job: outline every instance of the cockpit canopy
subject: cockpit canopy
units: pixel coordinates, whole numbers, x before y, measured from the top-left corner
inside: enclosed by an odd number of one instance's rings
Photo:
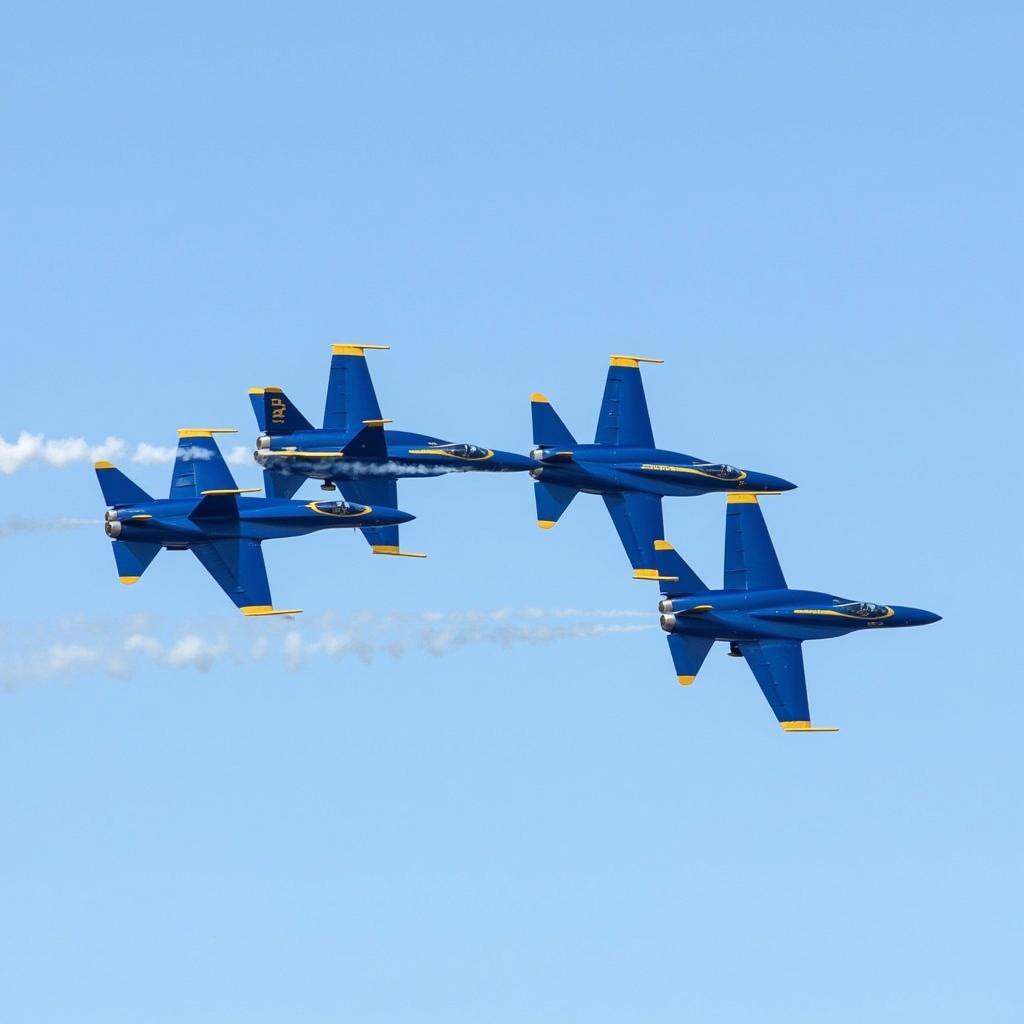
[[[742,471],[730,465],[724,464],[701,464],[697,463],[692,468],[700,470],[703,473],[718,479],[729,481],[740,479],[744,475]]]
[[[436,450],[444,452],[452,456],[468,460],[481,460],[489,457],[491,453],[489,450],[469,443],[455,443],[436,446]]]
[[[834,604],[834,611],[860,618],[873,618],[887,616],[891,610],[887,606],[866,602],[838,602]]]
[[[339,500],[340,501],[325,501],[312,503],[316,510],[321,513],[343,517],[349,517],[363,515],[368,511],[368,507],[363,505]]]

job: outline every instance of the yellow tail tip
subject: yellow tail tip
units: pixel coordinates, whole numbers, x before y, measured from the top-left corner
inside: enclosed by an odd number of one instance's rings
[[[302,613],[302,609],[275,609],[270,605],[240,606],[241,613],[247,617],[253,617],[279,615],[292,615]]]
[[[537,520],[537,526],[542,529],[552,529],[556,525],[556,521],[548,520]]]
[[[99,470],[103,470],[114,469],[116,468],[111,462],[107,461],[98,461],[94,463],[94,469]]]
[[[544,394],[537,392],[533,392],[530,399],[532,403],[550,404],[549,400]]]
[[[787,732],[797,732],[801,733],[820,732],[839,732],[839,727],[820,727],[812,726],[811,721],[784,721],[779,723],[783,730]]]
[[[612,354],[610,357],[610,365],[634,368],[638,368],[639,363],[645,363],[660,364],[665,363],[663,359],[621,354]]]
[[[119,582],[126,585],[130,585],[134,584],[138,582],[141,576],[119,576]]]
[[[665,540],[654,540],[654,549],[657,551],[669,551],[674,550],[673,545]]]
[[[678,675],[677,678],[678,684],[686,686],[693,684],[696,677],[693,675]]]
[[[238,433],[237,428],[180,428],[177,432],[179,438],[202,437],[211,437],[215,434]]]

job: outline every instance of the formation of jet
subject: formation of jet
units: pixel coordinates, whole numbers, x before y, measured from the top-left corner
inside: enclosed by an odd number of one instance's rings
[[[534,479],[538,526],[553,528],[578,492],[602,495],[637,579],[658,580],[663,597],[659,607],[679,683],[692,684],[714,642],[729,642],[731,655],[745,658],[783,729],[789,732],[835,731],[811,726],[801,646],[806,640],[839,636],[856,630],[925,625],[940,617],[919,609],[849,600],[828,594],[787,588],[757,498],[796,487],[783,478],[710,461],[655,446],[639,363],[662,361],[627,355],[612,355],[593,444],[579,444],[541,393],[531,398],[534,447],[529,457],[463,442],[455,444],[431,435],[386,429],[365,358],[366,351],[389,346],[334,344],[322,428],[313,427],[279,387],[252,388],[249,393],[260,431],[253,456],[263,470],[265,497],[242,496],[257,489],[239,490],[216,444],[214,428],[180,430],[169,496],[155,500],[107,461],[94,465],[108,509],[104,521],[122,583],[136,583],[161,548],[192,551],[236,606],[247,616],[295,614],[299,609],[274,609],[260,545],[264,540],[297,536],[327,528],[360,529],[376,554],[425,557],[400,550],[399,526],[415,517],[397,509],[397,480],[459,472],[529,472]],[[722,590],[709,590],[664,538],[662,497],[727,493],[725,577]],[[319,480],[324,491],[340,490],[344,500],[299,501],[292,497],[307,479]]]
[[[531,399],[534,442],[532,457],[538,464],[533,469],[538,527],[552,529],[578,492],[602,495],[637,579],[655,579],[658,575],[652,564],[653,542],[665,536],[661,499],[670,496],[692,496],[715,492],[785,491],[797,486],[784,479],[656,447],[639,367],[640,362],[658,363],[662,360],[626,355],[612,355],[593,444],[579,444],[560,419],[545,395],[536,392]]]
[[[811,725],[801,645],[804,641],[842,636],[850,632],[925,625],[938,621],[940,616],[921,609],[851,600],[825,593],[788,588],[755,494],[733,493],[727,497],[724,582],[723,589],[710,590],[666,540],[660,539],[652,544],[663,598],[659,605],[661,626],[668,634],[668,643],[679,684],[692,684],[714,642],[728,641],[731,655],[745,658],[782,729],[795,732],[836,731]]]
[[[521,455],[467,443],[452,443],[431,435],[384,429],[392,420],[383,419],[364,353],[370,349],[387,350],[387,345],[333,345],[322,428],[314,428],[279,387],[251,388],[250,395],[259,428],[255,457],[264,470],[266,494],[291,497],[307,478],[321,480],[326,491],[338,487],[348,501],[394,506],[397,502],[397,480],[469,471],[502,472],[531,470],[533,461]],[[368,525],[361,529],[375,554],[423,557],[400,549],[398,527]]]
[[[169,492],[166,499],[154,499],[109,462],[96,462],[95,469],[106,504],[105,531],[111,539],[120,582],[135,584],[161,549],[191,550],[235,605],[247,616],[295,614],[301,609],[274,609],[261,548],[263,540],[297,536],[328,528],[394,527],[415,517],[392,508],[337,501],[304,502],[278,498],[242,497],[248,492],[238,489],[212,435],[235,431],[204,429],[181,429]]]

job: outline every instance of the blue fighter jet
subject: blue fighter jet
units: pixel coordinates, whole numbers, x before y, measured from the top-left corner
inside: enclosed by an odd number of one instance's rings
[[[337,344],[333,346],[322,430],[312,426],[279,387],[251,388],[249,393],[261,434],[257,439],[255,457],[264,470],[266,494],[290,498],[307,478],[323,480],[322,490],[334,490],[336,484],[348,501],[393,507],[397,502],[397,479],[471,471],[529,471],[535,463],[525,456],[464,443],[452,443],[430,435],[383,429],[391,420],[381,418],[381,412],[365,358],[365,351],[389,349],[381,345]],[[426,557],[400,550],[398,527],[367,524],[361,529],[375,554]]]
[[[855,601],[825,593],[788,589],[755,494],[737,493],[728,495],[725,547],[724,590],[709,590],[667,541],[657,540],[653,546],[663,598],[659,605],[661,626],[668,634],[668,644],[680,685],[692,684],[714,641],[728,641],[731,656],[744,656],[781,727],[788,732],[825,732],[837,730],[811,726],[801,644],[807,640],[837,637],[855,631],[925,625],[938,621],[940,616],[921,609]]]
[[[602,402],[594,444],[578,444],[544,395],[536,392],[531,398],[534,442],[533,457],[538,527],[549,529],[554,526],[579,491],[602,495],[637,579],[655,579],[657,575],[652,563],[653,541],[664,537],[661,498],[668,496],[693,496],[715,491],[784,491],[797,486],[783,479],[655,447],[639,364],[663,362],[638,356],[612,355]]]
[[[107,509],[104,529],[110,538],[121,583],[135,584],[161,549],[191,550],[245,616],[296,614],[300,609],[273,609],[261,545],[264,540],[297,536],[327,528],[355,528],[367,524],[383,528],[412,520],[413,516],[395,509],[336,501],[304,502],[275,498],[239,497],[252,489],[238,489],[212,435],[233,431],[210,429],[181,429],[168,499],[154,499],[107,461],[94,464]]]

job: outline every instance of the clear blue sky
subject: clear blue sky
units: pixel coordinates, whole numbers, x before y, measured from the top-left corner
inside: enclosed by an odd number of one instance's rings
[[[724,1022],[1017,1021],[1021,999],[1019,586],[1022,167],[1020,4],[374,4],[247,4],[8,6],[0,26],[2,297],[6,384],[0,432],[171,444],[177,426],[236,425],[246,445],[256,432],[244,389],[279,384],[314,418],[321,410],[331,340],[392,344],[371,362],[384,413],[402,427],[524,452],[530,446],[528,394],[542,389],[581,438],[592,432],[609,352],[665,357],[645,373],[656,438],[665,446],[778,474],[801,486],[765,506],[789,582],[857,598],[934,608],[945,620],[933,627],[810,645],[806,652],[813,716],[838,736],[783,736],[743,664],[713,652],[695,687],[680,689],[656,629],[535,644],[468,642],[438,656],[420,651],[424,611],[461,623],[472,610],[581,608],[655,613],[656,593],[633,580],[599,500],[580,498],[553,532],[537,531],[528,479],[449,478],[402,485],[406,543],[429,560],[373,559],[358,536],[325,535],[267,547],[275,599],[347,621],[356,612],[409,647],[401,656],[314,658],[296,672],[280,657],[219,657],[207,672],[144,662],[126,679],[84,664],[0,695],[0,1018],[21,1022]],[[162,554],[138,587],[118,587],[92,470],[83,461],[60,470],[36,462],[0,479],[1,517],[94,517],[96,526],[0,535],[0,658],[135,631],[230,630],[229,651],[289,627],[233,621],[228,603],[188,556]],[[724,502],[709,497],[667,504],[667,533],[707,579],[720,579]],[[127,467],[141,485],[163,492],[167,466]]]

